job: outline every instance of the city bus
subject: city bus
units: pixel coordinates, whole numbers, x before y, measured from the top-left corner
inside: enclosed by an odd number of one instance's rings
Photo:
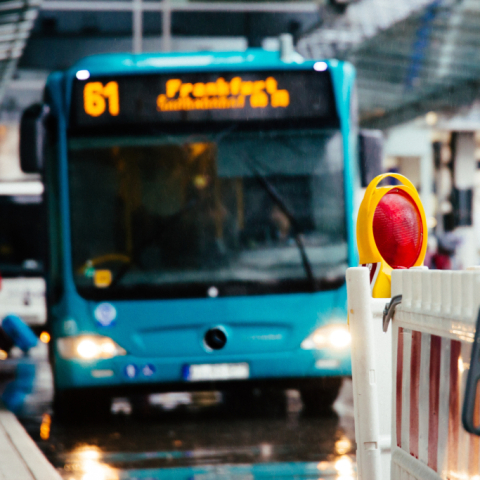
[[[49,75],[43,101],[25,110],[21,124],[21,161],[24,172],[42,172],[49,219],[49,262],[47,276],[48,323],[51,333],[50,354],[54,376],[56,412],[107,411],[111,398],[147,392],[206,390],[233,392],[243,398],[253,389],[299,389],[305,408],[317,411],[333,404],[344,376],[351,376],[350,339],[347,325],[345,269],[357,263],[354,233],[354,192],[358,184],[357,128],[353,66],[339,61],[306,61],[296,54],[286,59],[277,52],[251,49],[242,52],[96,55],[82,60],[67,70]]]
[[[41,332],[46,322],[45,285],[44,275],[45,251],[46,237],[42,196],[43,186],[39,180],[30,180],[10,181],[2,179],[0,183],[0,263],[0,321],[9,314],[17,315],[37,333]]]

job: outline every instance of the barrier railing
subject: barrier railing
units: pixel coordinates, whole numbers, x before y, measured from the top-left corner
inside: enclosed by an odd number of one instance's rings
[[[347,270],[348,309],[353,341],[352,358],[355,422],[357,446],[357,468],[359,480],[414,480],[435,480],[480,479],[480,438],[466,432],[462,425],[462,407],[480,299],[480,271],[430,271],[423,267],[392,271],[392,297],[402,295],[387,332],[383,333],[381,318],[376,314],[390,299],[371,299],[368,269],[363,266]],[[381,438],[391,434],[391,471],[386,468],[388,453],[381,449]],[[480,404],[476,396],[473,422],[480,425]],[[390,415],[393,421],[388,425],[386,418]],[[392,334],[390,353],[385,353],[388,348]],[[391,407],[385,404],[391,400]]]

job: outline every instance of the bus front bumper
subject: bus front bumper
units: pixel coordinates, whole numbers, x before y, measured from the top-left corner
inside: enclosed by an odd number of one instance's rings
[[[339,376],[351,376],[350,350],[338,351],[326,350],[305,350],[299,349],[290,352],[249,355],[235,355],[209,357],[175,358],[147,358],[128,355],[95,361],[55,359],[55,387],[60,390],[83,388],[110,387],[120,393],[138,389],[146,391],[184,391],[208,389],[222,389],[224,385],[235,385],[247,382],[254,384],[275,383],[286,388],[299,388],[299,384],[317,378]],[[242,378],[229,377],[194,380],[188,378],[188,371],[192,365],[219,365],[236,366],[241,365],[243,369]]]

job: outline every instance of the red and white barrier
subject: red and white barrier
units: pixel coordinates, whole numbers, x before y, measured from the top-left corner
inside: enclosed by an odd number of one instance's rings
[[[347,270],[348,307],[353,341],[352,358],[355,411],[359,479],[368,480],[384,479],[401,480],[448,480],[467,479],[480,480],[480,438],[465,432],[461,422],[461,412],[480,298],[480,271],[430,271],[426,269],[394,270],[392,277],[392,296],[402,294],[402,302],[397,307],[389,329],[392,333],[392,367],[387,374],[380,363],[365,361],[375,355],[370,349],[378,350],[378,331],[382,332],[381,323],[365,309],[358,309],[361,303],[378,304],[379,300],[359,296],[359,292],[369,287],[368,268],[357,267]],[[368,430],[363,417],[381,401],[375,395],[382,397],[392,396],[392,412],[391,435],[392,440],[391,475],[369,461],[364,443]],[[388,394],[381,388],[373,389],[364,385],[367,370],[370,381],[374,378],[377,385],[387,385]],[[380,421],[384,413],[380,408],[372,414],[377,417],[369,427]],[[370,398],[364,396],[366,388],[372,391]],[[367,322],[373,327],[364,329]],[[480,418],[480,404],[476,410]],[[362,405],[366,398],[369,406]]]

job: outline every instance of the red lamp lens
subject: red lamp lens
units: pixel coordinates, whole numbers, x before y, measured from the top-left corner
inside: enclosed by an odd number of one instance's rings
[[[419,255],[422,247],[423,233],[423,227],[420,213],[413,199],[402,190],[393,189],[382,197],[374,213],[373,226],[373,234],[378,250],[386,262],[393,268],[409,268],[413,266]]]

